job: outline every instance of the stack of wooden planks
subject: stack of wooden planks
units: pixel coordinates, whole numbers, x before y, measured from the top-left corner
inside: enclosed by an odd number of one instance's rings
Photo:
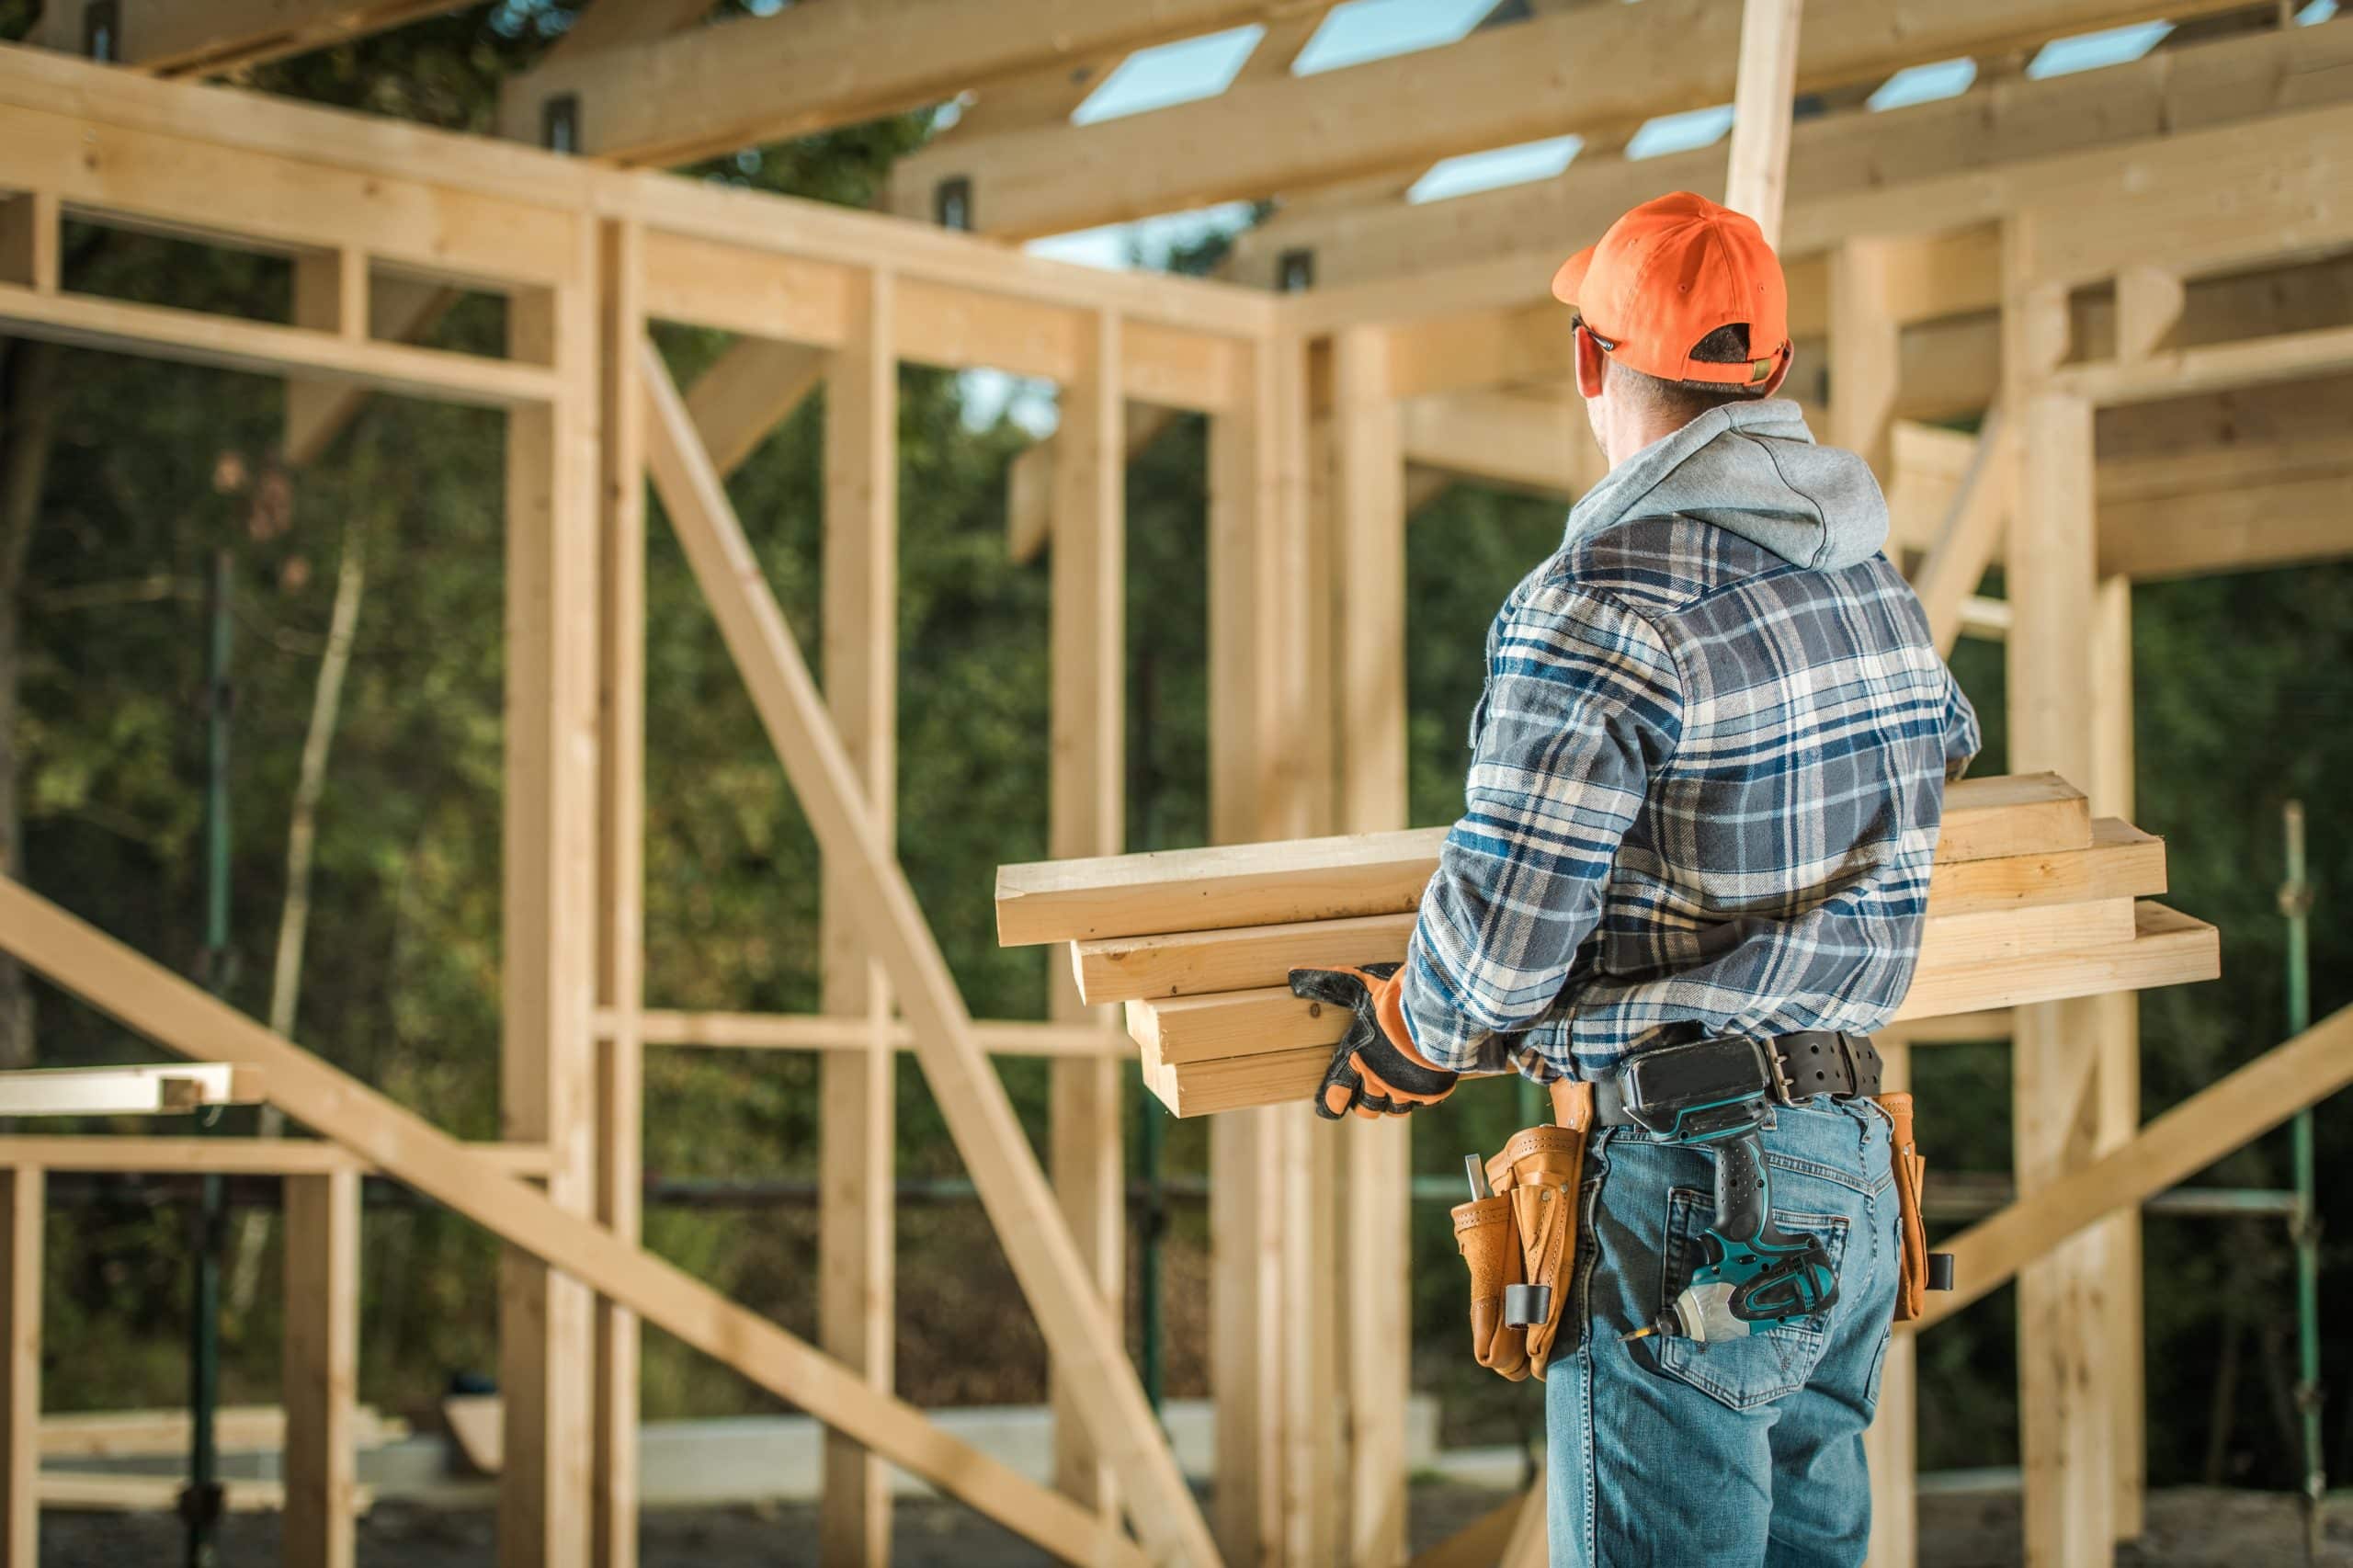
[[[1289,969],[1402,960],[1446,829],[1420,830],[1001,867],[995,903],[1001,944],[1068,943],[1080,993],[1089,1004],[1123,1003],[1149,1085],[1179,1117],[1310,1098],[1346,1021],[1290,994]],[[2092,819],[2084,794],[2053,774],[1964,780],[1949,787],[1919,966],[1898,1018],[1906,1020],[2212,978],[2220,971],[2215,929],[2145,899],[2166,889],[2164,843],[2118,819]]]

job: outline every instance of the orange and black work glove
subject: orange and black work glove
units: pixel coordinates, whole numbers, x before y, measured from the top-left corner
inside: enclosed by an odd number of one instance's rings
[[[1358,968],[1290,970],[1289,982],[1295,996],[1350,1009],[1350,1023],[1336,1049],[1318,1092],[1317,1114],[1336,1121],[1351,1110],[1367,1119],[1404,1114],[1444,1098],[1454,1088],[1460,1074],[1431,1064],[1415,1047],[1403,1017],[1398,963],[1380,963]]]

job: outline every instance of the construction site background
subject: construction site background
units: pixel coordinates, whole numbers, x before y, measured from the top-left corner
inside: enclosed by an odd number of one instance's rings
[[[140,948],[185,967],[201,945],[199,844],[204,562],[232,550],[238,588],[233,1003],[267,1015],[296,771],[346,556],[365,552],[356,642],[322,801],[298,1038],[461,1137],[496,1136],[501,634],[500,421],[490,414],[380,399],[334,453],[297,476],[278,462],[278,382],[10,341],[0,345],[0,462],[48,464],[47,506],[0,517],[0,534],[31,536],[0,601],[1,771],[31,881]],[[2311,802],[2315,1015],[2353,1001],[2353,927],[2336,915],[2353,878],[2353,824],[2336,803],[2353,771],[2353,568],[2336,565],[2145,585],[2135,597],[2139,824],[2169,837],[2173,903],[2224,932],[2223,980],[2144,998],[2144,1104],[2170,1106],[2288,1033],[2281,975],[2279,804]],[[991,869],[1045,854],[1048,567],[1006,558],[1006,467],[1031,437],[1002,415],[975,420],[956,376],[909,368],[903,373],[901,845],[910,874],[976,1015],[1043,1016],[1047,950],[998,950],[991,932]],[[649,583],[648,993],[657,1006],[809,1012],[818,1002],[816,852],[668,534],[657,528]],[[2146,1249],[2151,1482],[2294,1487],[2292,1251],[2276,1218],[2152,1221]],[[1186,425],[1136,463],[1130,479],[1130,846],[1207,840],[1202,437]],[[187,1226],[167,1186],[92,1182],[51,1210],[46,1317],[53,1409],[171,1405],[183,1389]],[[1409,538],[1412,812],[1417,824],[1452,817],[1487,616],[1559,532],[1558,505],[1459,485],[1419,515]],[[899,1389],[918,1404],[1029,1403],[1045,1397],[1044,1348],[976,1203],[939,1187],[900,1213]],[[360,1397],[391,1412],[431,1407],[453,1375],[495,1365],[494,1244],[446,1213],[412,1206],[371,1222],[365,1271]],[[814,1181],[816,1058],[677,1051],[649,1060],[646,1169],[656,1177]],[[255,73],[265,90],[476,130],[542,40],[513,12],[466,12]],[[805,1334],[815,1323],[815,1214],[782,1191],[761,1204],[654,1209],[648,1244],[748,1305]],[[1923,1343],[1920,1467],[1927,1471],[2015,1462],[2015,1351],[2006,1295]],[[282,316],[289,267],[162,238],[68,230],[69,280],[111,296]],[[822,403],[813,402],[745,464],[731,486],[785,609],[816,651]],[[1416,1211],[1416,1384],[1440,1395],[1449,1442],[1509,1442],[1536,1417],[1533,1401],[1478,1372],[1458,1344],[1459,1281],[1442,1205]],[[1996,1046],[1924,1050],[1914,1068],[1938,1170],[1999,1171],[2009,1165],[2007,1053]],[[1170,1123],[1165,1167],[1179,1189],[1163,1256],[1168,1394],[1205,1393],[1206,1215],[1183,1189],[1207,1174],[1207,1130]],[[716,171],[758,187],[861,205],[928,127],[918,115],[799,142]],[[138,1041],[6,964],[0,976],[0,1067],[142,1060]],[[765,1408],[742,1381],[654,1335],[645,1348],[649,1420]],[[1434,1176],[1519,1123],[1512,1091],[1467,1092],[1418,1124],[1415,1157]],[[225,1400],[275,1398],[279,1358],[274,1290],[226,1323]],[[899,1073],[902,1179],[951,1185],[962,1175],[913,1064]],[[2003,770],[1999,650],[1964,642],[1955,665],[1987,722],[1986,771]],[[2205,1179],[2246,1188],[2287,1184],[2284,1136],[2236,1154]],[[488,346],[504,329],[497,302],[477,297],[448,316],[438,342]],[[1003,1073],[1035,1135],[1045,1128],[1045,1066],[1007,1059]],[[2353,1313],[2326,1312],[2325,1385],[2343,1392],[2353,1370]],[[2340,1225],[2325,1247],[2324,1301],[2353,1299],[2353,1227]],[[2353,1213],[2353,1167],[2322,1166],[2321,1212]],[[2353,1147],[2353,1103],[2321,1107],[2323,1147]],[[2328,1411],[2331,1454],[2353,1449],[2353,1399]],[[682,370],[709,362],[721,339],[667,339]],[[0,0],[0,39],[30,22],[28,0]]]

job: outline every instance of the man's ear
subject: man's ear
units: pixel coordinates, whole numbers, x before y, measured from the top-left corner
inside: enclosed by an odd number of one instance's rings
[[[1580,324],[1574,329],[1576,382],[1580,395],[1588,400],[1599,398],[1603,390],[1606,356],[1591,333]]]
[[[1761,396],[1768,398],[1774,396],[1786,380],[1794,362],[1794,349],[1782,359],[1779,365],[1768,378]]]

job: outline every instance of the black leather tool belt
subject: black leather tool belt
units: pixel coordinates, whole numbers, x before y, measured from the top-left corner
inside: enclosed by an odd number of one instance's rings
[[[1763,1100],[1791,1106],[1824,1094],[1841,1099],[1878,1096],[1882,1086],[1882,1060],[1869,1036],[1811,1029],[1760,1041],[1733,1037],[1661,1048],[1638,1054],[1618,1072],[1595,1081],[1595,1121],[1601,1126],[1639,1125],[1665,1134],[1666,1116],[1676,1115],[1688,1135],[1706,1138],[1705,1125],[1719,1113],[1729,1117],[1734,1105]]]

